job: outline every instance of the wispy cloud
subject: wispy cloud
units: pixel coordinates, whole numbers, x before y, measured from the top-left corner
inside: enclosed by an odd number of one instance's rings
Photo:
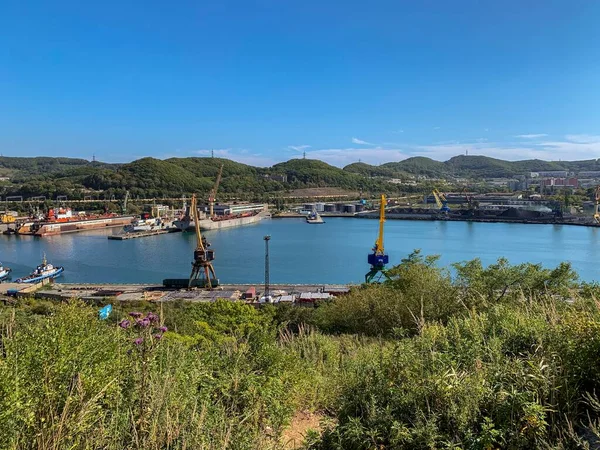
[[[360,161],[370,164],[377,165],[387,162],[398,161],[405,159],[411,155],[400,149],[379,147],[365,149],[363,148],[349,147],[351,148],[334,148],[313,150],[310,154],[311,158],[319,159],[333,165],[340,167]]]
[[[545,137],[549,135],[541,133],[539,134],[527,134],[517,135],[514,137],[525,139],[535,139]]]
[[[442,127],[436,126],[432,128],[434,129],[432,130],[438,130]]]
[[[312,147],[309,145],[290,145],[287,147],[290,151],[291,150],[299,152],[302,152]]]
[[[352,141],[353,144],[364,145],[375,145],[375,144],[359,139],[355,137],[353,137],[351,141]]]
[[[569,141],[577,143],[587,144],[594,143],[599,143],[600,141],[600,137],[599,135],[577,134],[570,134],[565,136],[565,138]]]
[[[404,133],[404,130],[403,129],[400,129],[392,131],[392,134],[400,134]]]

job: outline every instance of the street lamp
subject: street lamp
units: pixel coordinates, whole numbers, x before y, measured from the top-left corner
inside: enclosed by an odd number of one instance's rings
[[[269,243],[271,236],[266,234],[263,238],[265,242],[265,285],[263,297],[265,298],[265,301],[268,301],[269,293],[270,274],[269,259]]]

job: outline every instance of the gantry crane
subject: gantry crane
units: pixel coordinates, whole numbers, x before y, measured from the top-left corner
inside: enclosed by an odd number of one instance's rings
[[[192,271],[189,279],[188,288],[192,287],[194,280],[203,280],[199,284],[206,288],[211,289],[218,286],[219,283],[212,265],[214,258],[214,250],[209,249],[210,245],[200,231],[199,218],[196,196],[195,193],[192,197],[190,209],[190,218],[194,220],[197,243],[196,249],[194,251],[194,260],[192,263]]]
[[[600,223],[600,209],[599,211],[600,205],[600,186],[596,186],[595,197],[595,206],[594,215],[593,217],[596,223]]]
[[[447,204],[448,202],[444,194],[443,194],[436,189],[433,189],[432,193],[433,193],[436,203],[438,206],[441,212],[445,212],[445,213],[450,211],[450,209]]]
[[[209,216],[213,218],[214,212],[214,204],[216,196],[221,179],[223,168],[224,166],[225,165],[221,164],[216,180],[215,184],[209,195]]]
[[[371,283],[375,281],[380,281],[382,277],[389,279],[389,276],[385,267],[389,262],[389,258],[384,249],[384,229],[385,215],[386,197],[382,193],[381,197],[379,221],[379,232],[378,237],[373,248],[373,253],[368,255],[368,262],[371,266],[371,270],[365,275],[365,283]]]

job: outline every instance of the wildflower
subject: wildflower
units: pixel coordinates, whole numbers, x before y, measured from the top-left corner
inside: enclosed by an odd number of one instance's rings
[[[135,345],[141,345],[143,342],[143,338],[139,337],[140,338],[137,338],[133,341]]]
[[[131,312],[130,311],[129,316],[136,318],[138,318],[142,316],[142,314],[138,312]]]
[[[158,315],[155,314],[151,312],[149,313],[148,313],[146,317],[151,323],[155,323],[157,322],[159,318]]]
[[[169,329],[165,326],[162,326],[157,329],[162,333],[166,332]]]
[[[162,334],[155,334],[153,337],[158,340],[159,340],[163,337]]]
[[[131,322],[129,320],[125,319],[124,319],[118,324],[120,328],[127,329],[131,324]]]

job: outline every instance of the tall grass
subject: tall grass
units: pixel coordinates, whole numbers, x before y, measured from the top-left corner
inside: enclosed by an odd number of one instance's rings
[[[306,449],[401,449],[464,448],[474,449],[589,448],[597,440],[600,416],[600,314],[598,286],[579,283],[567,264],[550,271],[535,265],[509,266],[504,260],[486,268],[476,261],[458,266],[455,276],[435,267],[434,260],[414,253],[392,272],[391,283],[355,289],[349,296],[312,308],[256,308],[223,300],[213,304],[137,305],[160,316],[160,322],[148,327],[120,327],[119,320],[127,318],[132,305],[115,305],[114,317],[104,322],[97,319],[97,310],[76,301],[64,304],[28,301],[0,309],[0,449],[124,449],[276,449],[285,447],[284,432],[296,411],[316,410],[326,417],[321,432],[307,433]],[[164,324],[171,330],[157,337],[153,330]]]

